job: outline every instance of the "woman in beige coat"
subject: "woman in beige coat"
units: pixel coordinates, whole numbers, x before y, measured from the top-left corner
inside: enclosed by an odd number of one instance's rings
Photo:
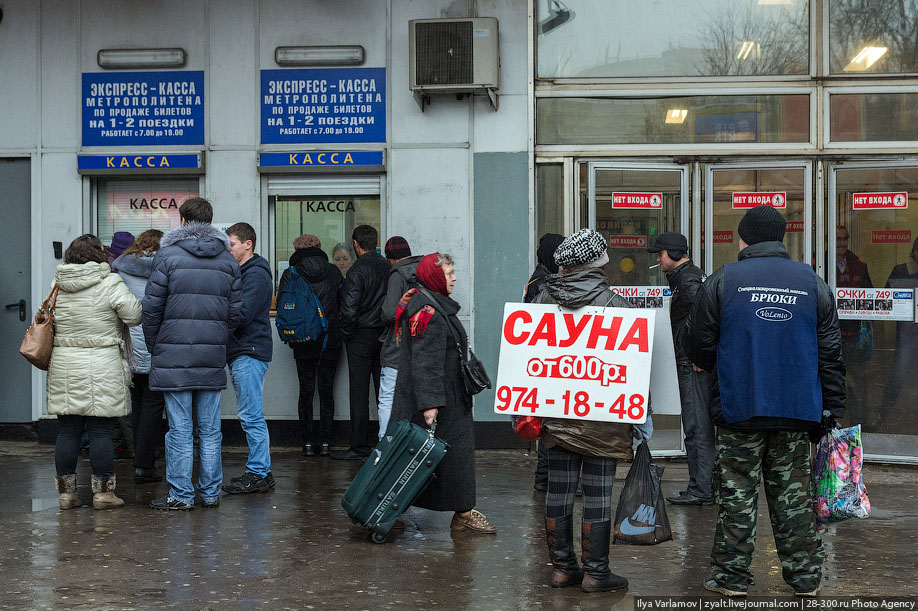
[[[125,502],[114,494],[116,482],[113,467],[112,435],[116,418],[130,413],[131,405],[129,389],[132,374],[126,360],[124,325],[138,325],[141,320],[141,306],[117,273],[111,272],[100,240],[94,235],[86,234],[74,240],[65,253],[64,263],[56,269],[55,282],[59,289],[55,309],[55,333],[53,350],[47,377],[47,412],[58,417],[59,426],[55,456],[60,509],[69,509],[79,505],[76,489],[76,471],[80,439],[85,428],[89,433],[92,476],[93,506],[97,509],[121,506]]]

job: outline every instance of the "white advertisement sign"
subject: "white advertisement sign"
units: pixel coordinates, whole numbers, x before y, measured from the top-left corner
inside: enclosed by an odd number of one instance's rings
[[[659,286],[615,286],[610,288],[614,292],[625,298],[633,307],[644,308],[661,308],[668,307],[672,296],[672,291],[669,287]]]
[[[505,307],[495,397],[495,412],[501,414],[633,423],[646,421],[656,312],[654,310],[598,307],[590,306],[571,311],[555,304],[530,304],[506,303]]]
[[[916,318],[913,303],[913,290],[909,289],[835,288],[836,304],[839,319],[912,321]]]

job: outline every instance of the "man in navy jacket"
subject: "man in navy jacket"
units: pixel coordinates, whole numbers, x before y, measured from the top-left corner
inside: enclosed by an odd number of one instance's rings
[[[161,238],[161,248],[154,256],[154,268],[146,287],[143,302],[143,329],[148,350],[151,354],[150,389],[164,391],[170,429],[166,436],[166,478],[170,486],[169,495],[151,502],[151,508],[165,510],[187,510],[193,508],[196,490],[206,507],[217,507],[222,479],[220,409],[220,392],[226,385],[227,338],[239,323],[242,310],[242,284],[238,265],[229,251],[229,241],[225,234],[212,226],[213,208],[204,198],[189,198],[179,209],[181,225]],[[194,422],[198,429],[200,466],[197,487],[192,484]]]
[[[229,240],[231,253],[240,266],[243,291],[243,306],[240,324],[229,339],[227,358],[237,401],[237,412],[249,446],[249,453],[244,474],[222,488],[229,494],[264,492],[275,486],[271,470],[270,441],[263,410],[263,398],[264,380],[272,355],[273,344],[269,316],[273,292],[273,282],[271,268],[265,259],[254,252],[256,237],[255,229],[249,223],[239,222],[226,229]]]
[[[807,263],[792,262],[782,242],[787,222],[775,208],[759,205],[748,212],[739,223],[740,249],[738,260],[715,271],[701,287],[684,329],[684,349],[694,364],[717,375],[712,405],[717,456],[713,490],[719,509],[711,558],[711,572],[703,588],[729,596],[745,596],[753,577],[749,569],[754,549],[759,481],[763,480],[783,577],[798,596],[815,596],[819,588],[824,551],[815,523],[814,488],[810,471],[809,440],[824,434],[845,411],[845,368],[841,352],[841,339],[832,291]]]

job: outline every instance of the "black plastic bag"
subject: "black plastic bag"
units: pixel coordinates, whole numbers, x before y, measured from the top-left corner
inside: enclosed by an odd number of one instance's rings
[[[665,507],[665,502],[661,492],[661,479],[664,468],[652,463],[649,448],[646,439],[638,447],[633,464],[625,480],[614,520],[614,544],[652,545],[664,542],[672,539],[672,533]]]

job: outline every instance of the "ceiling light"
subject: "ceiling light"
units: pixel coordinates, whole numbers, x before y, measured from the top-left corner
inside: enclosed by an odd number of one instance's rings
[[[755,55],[754,59],[759,59],[761,55],[761,48],[760,44],[753,41],[743,41],[741,44],[740,49],[737,55],[737,59],[742,61],[748,59],[753,50],[755,50]]]
[[[884,55],[885,55],[888,49],[887,47],[879,47],[867,46],[862,49],[851,61],[844,69],[845,72],[851,72],[866,71]]]
[[[282,66],[299,66],[362,65],[365,60],[365,52],[364,47],[357,45],[337,45],[333,46],[299,46],[277,47],[275,51],[275,62]]]
[[[794,4],[795,0],[758,0],[758,5],[789,5]]]
[[[181,48],[162,48],[158,49],[105,49],[97,52],[97,62],[100,67],[110,69],[149,68],[178,68],[184,66],[186,61],[186,51]]]
[[[687,116],[688,110],[686,109],[669,109],[666,113],[665,123],[670,124],[680,124],[684,122]]]

